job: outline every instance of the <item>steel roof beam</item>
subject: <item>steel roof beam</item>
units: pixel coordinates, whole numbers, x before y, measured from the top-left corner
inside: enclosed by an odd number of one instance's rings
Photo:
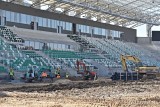
[[[56,0],[56,1],[60,2],[58,1],[64,1],[62,2],[67,3],[71,5],[81,7],[86,9],[90,9],[94,11],[99,12],[106,14],[109,14],[113,16],[122,18],[127,19],[133,21],[135,21],[148,24],[156,25],[160,25],[160,23],[149,22],[141,19],[137,19],[123,15],[116,14],[108,11],[102,10],[101,7],[94,7],[88,4],[85,5],[83,4],[84,5],[76,3],[70,0]]]

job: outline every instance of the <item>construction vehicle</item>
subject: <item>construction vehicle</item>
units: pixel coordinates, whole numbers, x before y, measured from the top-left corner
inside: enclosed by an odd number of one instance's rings
[[[130,80],[134,80],[138,79],[137,80],[146,78],[147,79],[155,79],[157,76],[159,72],[158,73],[159,67],[153,66],[144,66],[140,59],[134,56],[130,55],[122,55],[121,54],[120,59],[121,57],[122,67],[124,71],[124,73],[117,73],[117,72],[113,75],[112,76],[113,81],[115,79],[119,80],[117,79]],[[132,70],[136,72],[129,72],[128,69],[126,61],[128,61],[126,60],[131,61],[135,63],[135,68],[136,69]],[[119,77],[120,76],[122,77]]]
[[[77,73],[82,75],[83,79],[86,80],[95,80],[99,77],[97,77],[97,74],[94,70],[93,72],[94,66],[90,65],[86,65],[84,62],[80,61],[77,60]],[[81,66],[83,70],[81,72],[80,70]]]
[[[52,80],[53,80],[53,76],[54,78],[53,74],[50,69],[44,68],[38,69],[38,67],[33,65],[34,66],[28,68],[30,69],[23,75],[24,76],[20,78],[26,82],[31,82],[35,81],[38,82],[43,81],[43,80],[48,78]]]

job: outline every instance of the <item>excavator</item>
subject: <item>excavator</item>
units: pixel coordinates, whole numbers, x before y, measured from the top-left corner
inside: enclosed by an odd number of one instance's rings
[[[97,73],[96,72],[91,70],[91,67],[93,70],[93,66],[87,66],[84,62],[80,61],[77,60],[76,64],[77,62],[77,73],[82,75],[83,79],[86,80],[95,80],[99,77],[97,77]],[[83,67],[83,71],[80,71],[80,67],[82,66]]]
[[[155,79],[158,75],[160,73],[156,72],[159,70],[159,67],[153,66],[144,66],[139,58],[136,57],[131,55],[121,55],[120,58],[122,63],[122,67],[124,71],[124,73],[117,73],[117,71],[114,75],[113,74],[111,78],[113,79],[111,80],[118,79],[116,80],[121,79],[128,80],[126,79],[130,80],[128,79],[132,80],[130,79],[134,80],[132,79],[137,80],[146,78],[144,79]],[[129,72],[128,69],[126,61],[128,61],[126,60],[131,61],[135,63],[135,68],[136,69],[132,70],[136,72]],[[119,77],[120,75],[124,77]],[[135,78],[137,79],[134,79]]]

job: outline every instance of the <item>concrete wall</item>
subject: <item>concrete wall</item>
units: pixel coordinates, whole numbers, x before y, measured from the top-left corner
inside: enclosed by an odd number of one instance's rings
[[[41,17],[53,19],[64,21],[70,22],[73,23],[86,25],[102,28],[118,31],[124,32],[124,35],[123,40],[134,42],[137,42],[136,37],[136,31],[137,30],[128,28],[112,25],[104,23],[102,23],[90,20],[84,19],[79,18],[71,16],[68,16],[64,14],[55,13],[47,11],[36,9],[33,8],[20,5],[9,3],[1,1],[0,2],[0,9],[16,12],[27,14],[28,14]],[[20,26],[24,28],[29,28],[24,25],[22,24],[21,26],[19,23],[19,27]],[[45,28],[46,31],[50,31],[51,30],[46,30],[50,28]],[[7,23],[8,25],[8,26],[12,24]],[[16,26],[17,26],[17,25],[15,22]],[[40,30],[42,29],[40,28],[39,28]],[[71,33],[73,32],[68,32]],[[44,30],[43,28],[42,30]],[[27,26],[29,25],[26,25]]]
[[[150,44],[151,42],[151,38],[149,37],[137,37],[137,43],[140,44]]]

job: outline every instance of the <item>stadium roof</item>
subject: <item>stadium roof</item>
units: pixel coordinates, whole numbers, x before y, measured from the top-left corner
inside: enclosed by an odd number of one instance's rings
[[[77,17],[84,18],[96,21],[99,21],[103,23],[107,23],[115,25],[128,27],[132,28],[145,24],[156,25],[160,25],[160,0],[24,0],[24,2],[18,2],[21,0],[8,0],[6,1],[17,3],[36,8],[41,8],[39,9],[47,10],[53,12],[57,12],[68,15]],[[5,1],[7,0],[3,0]]]

